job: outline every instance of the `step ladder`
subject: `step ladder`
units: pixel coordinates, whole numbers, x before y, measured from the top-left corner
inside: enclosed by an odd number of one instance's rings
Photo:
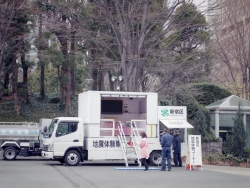
[[[132,136],[133,143],[140,143],[141,141],[141,137],[138,130],[135,122],[133,121],[131,121]],[[139,149],[140,151],[140,146]]]
[[[124,157],[124,159],[126,167],[128,167],[128,154],[130,153],[134,153],[136,157],[137,161],[139,165],[140,166],[141,166],[141,162],[139,158],[138,151],[139,153],[138,146],[135,145],[136,141],[136,139],[131,135],[130,141],[132,141],[132,144],[130,145],[127,144],[128,142],[125,135],[123,130],[121,121],[120,120],[118,126],[118,130],[119,132],[118,137],[120,144]]]

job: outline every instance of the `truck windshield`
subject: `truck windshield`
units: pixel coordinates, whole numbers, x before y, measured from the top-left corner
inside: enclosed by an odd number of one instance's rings
[[[51,124],[50,124],[48,128],[48,132],[46,133],[46,137],[49,138],[50,138],[53,132],[58,121],[58,119],[53,119]]]

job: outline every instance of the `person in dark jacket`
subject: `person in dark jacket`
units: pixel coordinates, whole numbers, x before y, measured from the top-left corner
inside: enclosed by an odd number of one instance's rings
[[[173,137],[168,133],[166,128],[163,129],[163,134],[161,138],[162,154],[162,166],[161,171],[166,171],[166,160],[167,158],[168,166],[168,171],[171,171],[171,146],[173,141]]]
[[[181,141],[179,133],[179,130],[175,130],[174,132],[173,145],[173,154],[175,167],[182,167],[181,151]]]

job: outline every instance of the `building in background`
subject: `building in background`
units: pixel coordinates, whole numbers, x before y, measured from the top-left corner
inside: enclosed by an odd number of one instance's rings
[[[216,60],[211,78],[214,83],[219,85],[229,90],[233,93],[248,100],[250,99],[250,41],[250,29],[249,31],[250,23],[250,1],[248,0],[234,1],[236,0],[225,0],[217,2],[216,9],[212,11],[209,16],[209,20],[212,26],[214,34],[213,39],[214,41],[213,45],[214,53]],[[214,6],[215,0],[210,0],[207,5],[211,7]]]
[[[239,107],[240,102],[243,113],[242,116],[244,125],[245,125],[246,130],[247,134],[250,135],[250,102],[237,96],[233,95],[230,96],[206,106],[209,110],[211,119],[210,120],[210,125],[214,133],[217,138],[222,138],[223,141],[227,140],[226,139],[226,135],[234,126],[234,119],[232,118],[235,118]],[[249,136],[248,136],[246,142],[248,149],[250,146],[250,136]]]

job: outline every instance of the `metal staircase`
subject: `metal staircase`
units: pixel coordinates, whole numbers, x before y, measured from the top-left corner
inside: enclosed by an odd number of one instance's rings
[[[132,129],[132,133],[129,141],[131,144],[129,145],[123,130],[121,121],[119,121],[118,129],[119,133],[118,137],[124,157],[124,159],[126,167],[128,167],[128,162],[129,154],[135,154],[135,157],[138,162],[139,166],[141,166],[141,162],[138,154],[140,150],[139,147],[134,143],[139,143],[140,141],[140,135],[139,137],[135,135],[139,135],[138,131],[136,127],[136,125],[131,127]],[[134,134],[135,133],[137,134]]]

